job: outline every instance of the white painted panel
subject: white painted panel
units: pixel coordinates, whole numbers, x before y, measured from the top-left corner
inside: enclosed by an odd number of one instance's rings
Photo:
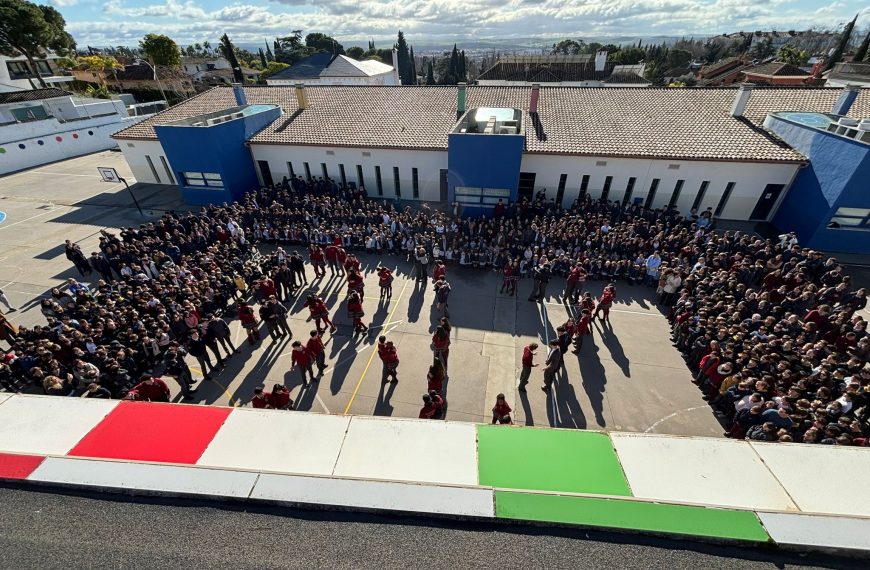
[[[49,454],[64,455],[73,447],[111,411],[119,402],[115,400],[104,400],[47,396],[15,395],[0,406],[0,451],[6,451],[37,454]]]
[[[870,519],[857,519],[845,517],[833,517],[797,514],[765,513],[759,511],[758,515],[767,532],[776,543],[782,544],[870,551]]]
[[[68,458],[55,458],[49,457],[29,476],[27,480],[80,486],[135,490],[154,493],[207,495],[220,497],[247,498],[257,478],[257,473],[204,468]]]
[[[870,515],[870,494],[862,492],[844,493],[844,486],[860,486],[870,469],[870,453],[867,449],[836,446],[795,444],[758,443],[751,444],[800,509],[804,511],[816,513],[866,516]],[[824,480],[832,476],[837,480],[836,484]]]
[[[261,474],[251,494],[252,499],[376,509],[420,513],[444,514],[461,516],[494,517],[494,506],[493,493],[490,489],[437,486],[405,483],[334,479],[268,474]]]
[[[123,139],[117,141],[120,148],[137,182],[168,184],[174,184],[167,176],[159,157],[166,155],[160,142],[156,140],[131,140]],[[159,182],[155,177],[146,159],[150,156],[159,177]]]
[[[796,507],[747,442],[740,441],[619,433],[612,433],[611,438],[633,494],[640,498],[732,507],[796,510]]]
[[[350,419],[346,417],[269,410],[235,409],[221,427],[197,463],[201,465],[306,474],[330,475],[335,465]]]
[[[474,424],[436,421],[383,419],[368,417],[354,417],[351,422],[334,473],[337,476],[464,485],[478,485],[478,474],[476,452],[476,432]]]

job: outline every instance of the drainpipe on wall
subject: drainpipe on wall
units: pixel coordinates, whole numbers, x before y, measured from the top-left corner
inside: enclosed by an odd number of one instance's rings
[[[458,83],[457,100],[457,110],[456,114],[458,119],[465,113],[466,109],[466,83],[462,82]]]

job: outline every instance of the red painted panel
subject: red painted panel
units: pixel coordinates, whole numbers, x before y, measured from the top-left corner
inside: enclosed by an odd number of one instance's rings
[[[41,463],[45,458],[41,456],[23,455],[0,453],[0,479],[10,479],[19,480],[26,479]]]

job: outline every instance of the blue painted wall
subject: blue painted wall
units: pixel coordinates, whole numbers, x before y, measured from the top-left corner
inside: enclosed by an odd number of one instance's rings
[[[827,226],[836,210],[841,207],[870,208],[870,145],[801,125],[770,115],[764,125],[772,130],[794,148],[809,158],[810,164],[799,172],[773,220],[774,225],[782,231],[795,231],[801,244],[816,249],[853,253],[867,253],[870,249],[870,231],[851,229],[828,229]]]
[[[524,135],[497,135],[453,133],[448,136],[448,201],[452,204],[455,198],[455,187],[498,188],[510,190],[510,201],[516,201],[520,169],[525,140]],[[463,204],[463,212],[468,215],[492,214],[492,206],[474,206]]]
[[[241,199],[246,191],[257,188],[260,184],[250,152],[245,142],[280,116],[280,110],[276,107],[217,125],[198,127],[183,125],[169,125],[155,126],[155,130],[187,204],[196,205],[218,204]],[[186,171],[220,173],[224,184],[223,189],[184,185],[184,178],[181,173]]]

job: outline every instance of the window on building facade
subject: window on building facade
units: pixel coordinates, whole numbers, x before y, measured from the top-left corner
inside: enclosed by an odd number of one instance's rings
[[[567,174],[561,174],[560,177],[555,201],[558,206],[561,206],[563,202],[566,185],[567,179]]]
[[[362,165],[356,165],[357,177],[357,181],[358,187],[365,187],[365,183],[364,178],[363,169]]]
[[[35,62],[37,70],[41,76],[49,76],[54,75],[47,61],[43,60],[36,60]]]
[[[735,185],[735,182],[728,182],[724,192],[720,199],[718,204],[714,212],[714,216],[720,216],[724,210],[726,206]]]
[[[182,172],[183,179],[186,186],[194,186],[214,188],[223,188],[224,186],[220,173],[186,172]]]
[[[394,188],[396,197],[401,197],[401,189],[400,182],[399,167],[393,167]]]
[[[412,168],[412,188],[413,198],[418,199],[419,197],[419,189],[418,168]]]
[[[636,181],[636,177],[630,177],[627,184],[625,193],[622,201],[622,205],[625,206],[628,204],[631,199]]]
[[[287,161],[288,172],[290,177],[293,178],[295,177],[295,174],[292,162]]]
[[[328,173],[328,171],[326,163],[321,163],[322,176],[324,180],[328,179],[329,178]]]
[[[163,167],[166,173],[171,184],[176,184],[170,168],[165,157],[161,155],[160,158]]]
[[[383,187],[381,173],[380,166],[375,166],[376,185],[377,191],[378,196],[383,196]]]
[[[695,198],[692,205],[692,209],[696,210],[700,208],[703,202],[703,199],[709,185],[709,181],[703,181]]]
[[[32,74],[26,62],[8,61],[6,63],[10,78],[11,79],[18,79],[30,77]]]
[[[344,164],[339,163],[339,170],[341,183],[344,187],[345,186],[347,185],[347,181],[345,169]]]
[[[674,189],[668,204],[668,207],[671,208],[675,207],[678,201],[682,188],[684,184],[684,180],[681,179],[676,182]]]
[[[146,160],[148,164],[153,176],[157,183],[162,183],[157,171],[150,156],[146,154]]]
[[[305,173],[306,180],[311,181],[312,177],[311,176],[310,166],[308,162],[304,162],[303,164]]]
[[[837,229],[841,228],[852,229],[857,229],[866,231],[870,231],[870,209],[864,208],[859,208],[841,207],[836,210],[828,225],[828,229]]]
[[[473,187],[463,187],[457,186],[455,189],[455,200],[463,204],[493,207],[498,203],[499,199],[506,201],[510,199],[510,189],[483,188]]]
[[[581,179],[581,183],[580,187],[579,196],[581,198],[586,195],[588,191],[588,187],[590,178],[589,175],[582,175]]]
[[[608,199],[609,194],[612,183],[613,177],[608,175],[605,179],[604,185],[602,191],[601,197],[601,201],[606,202]]]
[[[656,178],[652,180],[645,203],[645,208],[651,209],[654,201],[655,197],[660,181],[660,179]]]

